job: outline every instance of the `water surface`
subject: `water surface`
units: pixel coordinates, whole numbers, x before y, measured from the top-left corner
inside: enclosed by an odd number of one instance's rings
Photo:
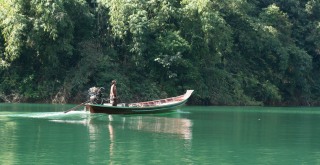
[[[21,104],[0,104],[0,164],[86,164],[228,164],[241,164],[245,165],[252,164],[279,164],[283,165],[302,164],[320,164],[320,107],[292,107],[288,108],[270,107],[206,107],[186,106],[172,113],[152,115],[121,115],[91,114],[80,108],[65,114],[64,111],[76,105]]]

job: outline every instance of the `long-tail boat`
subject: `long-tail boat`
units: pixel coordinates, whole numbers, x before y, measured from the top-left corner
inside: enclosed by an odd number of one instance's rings
[[[133,103],[121,103],[116,106],[112,106],[111,104],[100,104],[86,103],[85,105],[87,110],[88,110],[92,113],[97,113],[118,114],[141,114],[160,113],[167,112],[175,110],[184,105],[193,92],[195,90],[187,90],[185,94],[179,96],[162,99],[150,101],[141,102]]]

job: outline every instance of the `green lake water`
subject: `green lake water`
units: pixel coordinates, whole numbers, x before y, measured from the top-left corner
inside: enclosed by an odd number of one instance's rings
[[[320,107],[314,107],[218,107],[186,106],[172,113],[152,115],[121,115],[91,114],[80,109],[66,113],[62,112],[76,105],[23,104],[0,104],[0,164],[6,165],[17,164],[45,165],[50,164],[73,164],[78,165],[95,164],[163,164],[167,165],[178,164],[191,164],[246,165],[270,164],[289,165],[311,165],[320,164]]]

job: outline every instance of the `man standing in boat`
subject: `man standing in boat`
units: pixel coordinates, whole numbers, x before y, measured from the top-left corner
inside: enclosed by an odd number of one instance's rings
[[[116,84],[116,80],[112,80],[110,91],[110,104],[111,102],[112,106],[116,106],[117,104],[117,97]]]

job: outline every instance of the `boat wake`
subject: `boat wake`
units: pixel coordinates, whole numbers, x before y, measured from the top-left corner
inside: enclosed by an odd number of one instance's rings
[[[87,118],[87,117],[89,114],[89,112],[83,111],[72,111],[67,113],[61,112],[46,112],[20,113],[12,113],[8,114],[0,115],[0,117],[5,117],[22,118],[36,118],[40,119],[57,120],[61,120],[66,119],[64,120],[70,119],[74,119],[72,120],[78,119],[82,119]]]

